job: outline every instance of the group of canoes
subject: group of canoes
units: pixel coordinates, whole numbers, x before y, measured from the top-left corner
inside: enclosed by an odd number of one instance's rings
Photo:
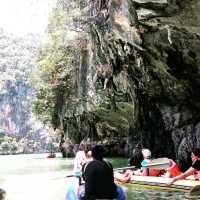
[[[143,160],[141,163],[141,168],[136,170],[126,170],[122,173],[113,170],[112,164],[108,162],[103,159],[103,151],[102,146],[96,145],[91,151],[90,150],[88,156],[83,149],[80,148],[75,158],[74,174],[81,172],[83,178],[80,178],[80,181],[75,183],[70,184],[67,191],[66,200],[72,200],[95,199],[110,199],[125,200],[126,198],[125,192],[123,191],[121,187],[116,185],[116,182],[132,184],[149,185],[155,185],[164,187],[169,188],[178,188],[187,191],[193,187],[199,185],[200,175],[200,149],[196,148],[192,150],[191,156],[192,160],[192,166],[185,172],[183,174],[174,160],[168,159],[168,166],[158,168],[151,158],[151,154],[150,150],[146,149],[142,149]],[[183,181],[177,181],[184,178],[193,175],[193,180],[188,179]],[[83,181],[85,183],[82,185]]]
[[[178,165],[173,160],[169,159],[167,159],[168,161],[167,165],[165,165],[162,169],[162,166],[159,166],[163,163],[158,163],[152,162],[151,156],[151,152],[147,149],[143,149],[142,151],[143,157],[143,162],[142,160],[141,165],[142,167],[138,170],[132,171],[128,169],[125,173],[121,174],[117,172],[115,174],[115,178],[120,181],[123,182],[127,182],[131,180],[133,176],[141,176],[145,177],[148,176],[157,177],[161,177],[166,180],[167,185],[170,185],[174,183],[179,180],[184,179],[190,176],[191,177],[192,175],[193,179],[193,180],[200,181],[200,149],[198,148],[194,148],[191,153],[191,157],[192,163],[191,167],[183,173],[181,171]],[[160,159],[156,159],[154,160],[158,160]]]

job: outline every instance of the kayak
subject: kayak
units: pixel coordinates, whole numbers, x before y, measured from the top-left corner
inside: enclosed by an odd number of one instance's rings
[[[130,181],[123,183],[117,180],[118,184],[127,186],[132,187],[140,187],[148,189],[157,190],[165,190],[177,192],[188,192],[193,188],[198,185],[200,185],[200,181],[197,181],[190,179],[179,180],[175,182],[171,185],[168,185],[168,178],[162,177],[144,176],[132,176]]]
[[[72,183],[68,185],[65,200],[83,200],[84,198],[83,199],[84,193],[84,185],[79,185],[79,182],[77,178],[76,178],[70,182]],[[124,190],[119,186],[117,186],[117,190],[118,196],[116,200],[126,200],[126,195]]]

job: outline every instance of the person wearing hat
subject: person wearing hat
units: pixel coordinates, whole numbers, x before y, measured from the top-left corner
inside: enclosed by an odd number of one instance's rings
[[[142,176],[158,176],[160,174],[160,170],[154,169],[150,169],[142,167],[140,167],[142,168],[133,172],[133,175]],[[150,164],[151,162],[151,151],[148,149],[142,149],[142,152],[144,160],[141,162],[141,166],[145,166],[146,164]]]
[[[131,180],[132,175],[141,176],[156,176],[160,175],[160,170],[154,169],[150,169],[142,167],[141,168],[134,171],[130,170],[127,170],[122,174],[118,172],[115,172],[114,176],[117,181],[125,183]],[[151,163],[151,151],[148,149],[142,149],[141,151],[143,156],[143,160],[140,164],[140,166],[145,166],[147,164]]]

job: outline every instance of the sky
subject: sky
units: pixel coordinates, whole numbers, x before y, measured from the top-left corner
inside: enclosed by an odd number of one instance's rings
[[[6,32],[11,33],[15,35],[22,36],[29,33],[38,34],[43,34],[46,28],[48,21],[48,16],[51,10],[55,4],[56,0],[0,0],[0,28],[3,28],[4,32]]]

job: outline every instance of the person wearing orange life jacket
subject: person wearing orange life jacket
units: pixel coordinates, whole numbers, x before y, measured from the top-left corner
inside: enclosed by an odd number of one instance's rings
[[[199,171],[200,173],[200,148],[195,148],[193,149],[192,150],[191,156],[192,160],[192,164],[190,168],[183,173],[178,176],[171,178],[168,183],[169,185],[173,183],[178,180],[183,179],[193,174],[194,175],[196,180],[200,180]]]
[[[133,172],[133,175],[140,176],[158,176],[160,174],[160,170],[154,169],[149,169],[144,167],[140,167],[142,168]],[[151,151],[148,149],[142,149],[142,152],[144,159],[141,164],[141,166],[145,166],[146,164],[150,164],[151,162]]]
[[[166,169],[166,173],[165,173],[164,177],[168,178],[172,178],[178,176],[182,173],[177,164],[176,165],[176,161],[175,163],[171,158],[170,161],[170,167]]]

